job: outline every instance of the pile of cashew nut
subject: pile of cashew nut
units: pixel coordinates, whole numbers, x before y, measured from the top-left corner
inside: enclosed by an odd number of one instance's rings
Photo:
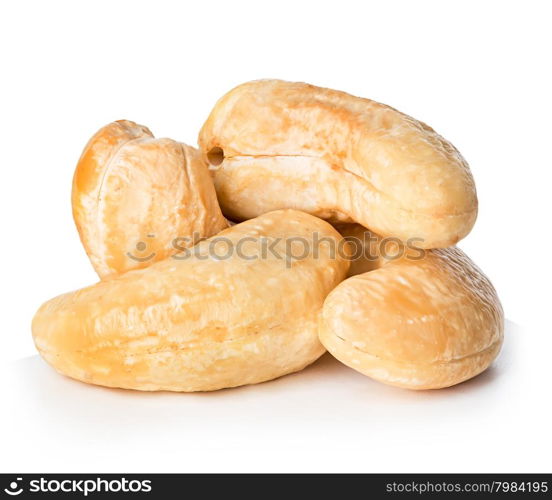
[[[265,80],[242,84],[220,98],[199,133],[199,149],[167,138],[157,138],[145,127],[124,119],[103,127],[87,143],[73,175],[72,210],[82,244],[100,280],[97,284],[50,299],[39,308],[32,325],[34,342],[42,357],[62,374],[87,383],[138,390],[207,391],[267,381],[305,368],[327,351],[345,365],[383,383],[411,389],[437,389],[458,384],[483,372],[498,355],[503,341],[504,316],[497,294],[487,277],[455,244],[469,233],[477,217],[477,199],[474,181],[467,163],[455,147],[428,126],[388,106],[341,92],[301,83]]]

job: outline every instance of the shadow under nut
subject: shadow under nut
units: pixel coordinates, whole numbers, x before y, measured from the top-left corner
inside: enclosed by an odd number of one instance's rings
[[[286,261],[286,239],[299,237],[313,245],[316,235],[334,240],[337,245],[342,237],[326,222],[301,212],[286,210],[267,214],[227,229],[215,237],[202,241],[183,259],[168,258],[146,268],[123,274],[89,287],[57,297],[45,303],[36,314],[32,326],[34,341],[42,357],[62,374],[92,384],[141,390],[206,391],[266,381],[304,368],[325,352],[318,338],[318,317],[326,295],[347,275],[348,260],[331,256],[331,249],[321,246],[315,254],[313,248],[301,259]],[[227,258],[216,258],[224,255],[228,244],[235,245],[245,241],[240,248],[241,256],[234,252]],[[279,239],[272,254],[263,255],[263,241],[271,244]],[[215,242],[225,239],[217,251]]]
[[[73,215],[84,247],[96,271],[101,278],[108,278],[130,270],[146,267],[179,251],[172,241],[179,237],[178,246],[186,246],[184,238],[202,238],[212,236],[228,226],[220,209],[210,174],[198,151],[194,148],[170,139],[154,138],[149,129],[130,121],[122,120],[109,124],[98,131],[87,144],[78,163],[74,176],[72,196]]]
[[[383,236],[394,236],[404,241],[417,237],[416,246],[423,248],[445,247],[457,242],[471,230],[477,216],[477,199],[475,185],[468,165],[457,150],[428,126],[388,106],[341,92],[305,84],[270,80],[248,82],[235,88],[218,101],[200,132],[199,143],[202,153],[213,169],[216,188],[223,211],[227,216],[242,220],[279,208],[296,208],[335,222],[357,222]]]
[[[452,386],[475,376],[485,370],[497,356],[503,341],[504,315],[497,294],[489,280],[459,248],[429,250],[423,260],[400,259],[382,263],[378,269],[348,278],[328,295],[323,308],[320,324],[320,340],[329,352],[346,365],[370,377],[387,384],[410,389],[434,389]]]

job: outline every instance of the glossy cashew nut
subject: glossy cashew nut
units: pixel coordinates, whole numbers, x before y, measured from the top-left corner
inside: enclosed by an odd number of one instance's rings
[[[457,242],[471,230],[477,215],[477,200],[474,182],[467,163],[453,146],[428,126],[388,106],[341,92],[301,83],[293,83],[276,80],[263,80],[246,83],[235,88],[218,101],[200,132],[199,143],[205,158],[214,170],[214,181],[223,212],[232,219],[244,220],[278,208],[295,208],[334,222],[357,222],[384,236],[393,236],[422,248],[446,247]]]
[[[338,232],[326,222],[302,212],[283,209],[234,226],[178,255],[153,264],[147,268],[123,274],[89,287],[57,297],[45,303],[36,314],[32,325],[34,341],[41,355],[60,373],[85,382],[107,386],[144,390],[205,391],[265,381],[302,369],[325,352],[318,339],[318,317],[326,295],[346,276],[349,261],[332,250],[342,239]]]
[[[124,120],[111,123],[98,131],[87,144],[78,163],[74,176],[72,197],[73,215],[84,247],[100,278],[108,278],[132,269],[142,268],[175,253],[181,248],[192,245],[194,240],[211,236],[228,226],[221,212],[207,167],[196,149],[170,139],[156,139],[148,129],[133,122]]]
[[[384,383],[410,389],[434,389],[454,385],[473,377],[485,370],[497,356],[503,341],[504,318],[503,311],[495,290],[489,280],[461,250],[455,247],[427,251],[424,255],[404,249],[402,256],[395,254],[396,246],[389,254],[374,261],[373,270],[346,279],[329,294],[324,304],[320,324],[320,340],[331,354],[346,365],[368,376]],[[361,238],[364,228],[354,226],[343,231],[347,236]],[[380,237],[368,253],[375,256],[382,247]]]

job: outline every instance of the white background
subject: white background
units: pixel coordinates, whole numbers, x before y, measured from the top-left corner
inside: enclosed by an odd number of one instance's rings
[[[551,275],[549,267],[552,106],[550,3],[545,1],[495,2],[402,2],[332,1],[223,2],[107,1],[86,2],[4,2],[0,8],[1,260],[1,373],[0,471],[367,471],[551,471],[551,437]],[[327,356],[305,372],[257,386],[201,395],[132,393],[91,387],[60,377],[36,356],[30,333],[30,318],[43,300],[97,281],[80,244],[70,213],[70,190],[73,170],[85,142],[98,128],[115,119],[127,118],[147,125],[156,134],[195,144],[198,130],[218,97],[240,82],[269,77],[303,81],[347,91],[386,103],[430,124],[459,148],[471,165],[478,189],[481,211],[473,232],[460,244],[495,283],[509,320],[504,351],[492,370],[470,382],[445,391],[415,393],[382,386],[342,366]]]

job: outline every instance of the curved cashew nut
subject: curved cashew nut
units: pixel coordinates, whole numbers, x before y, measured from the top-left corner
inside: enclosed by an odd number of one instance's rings
[[[487,368],[498,354],[503,341],[504,314],[496,292],[489,280],[473,262],[457,247],[425,251],[424,257],[417,251],[404,250],[401,258],[391,258],[394,250],[388,256],[380,255],[372,270],[346,279],[329,294],[324,304],[320,325],[320,340],[331,354],[348,366],[381,382],[410,389],[432,389],[452,386],[475,376]],[[342,232],[360,238],[365,229],[357,225]],[[382,241],[379,237],[369,253],[376,255]],[[363,267],[357,263],[358,271]]]
[[[271,80],[261,80],[243,84],[230,91],[217,102],[199,135],[200,148],[214,171],[215,184],[223,212],[232,219],[244,220],[278,208],[296,208],[334,222],[357,222],[384,236],[395,236],[405,241],[416,238],[416,246],[423,248],[445,247],[455,243],[470,231],[476,219],[477,200],[474,182],[467,163],[453,146],[426,125],[386,105],[340,92],[306,84]]]
[[[328,223],[302,212],[285,210],[270,213],[230,228],[188,250],[189,255],[168,258],[144,269],[133,271],[48,301],[37,311],[32,325],[34,341],[41,355],[60,372],[73,378],[93,384],[142,390],[205,391],[265,381],[302,369],[326,352],[318,340],[318,317],[326,295],[346,276],[349,264],[346,258],[333,254],[328,241],[338,245],[342,238]],[[327,242],[315,248],[316,242],[323,239]]]
[[[156,139],[148,129],[131,121],[124,120],[111,123],[98,131],[87,144],[78,163],[74,176],[72,197],[73,215],[84,247],[100,278],[108,278],[132,269],[142,268],[163,259],[192,244],[192,240],[211,236],[228,226],[221,212],[207,167],[196,149],[170,139]]]

